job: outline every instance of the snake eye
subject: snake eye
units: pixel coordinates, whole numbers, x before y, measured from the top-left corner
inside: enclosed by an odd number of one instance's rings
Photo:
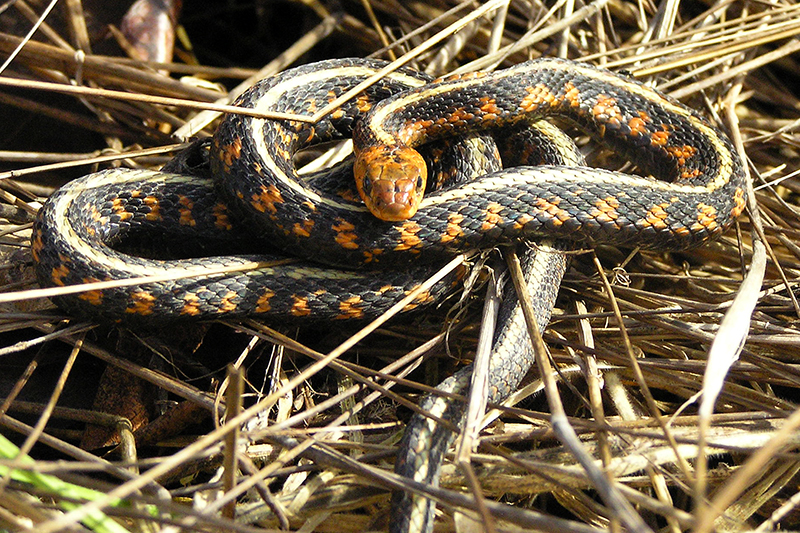
[[[364,195],[370,196],[372,191],[373,185],[372,180],[368,179],[369,178],[364,178],[362,181],[362,190]]]
[[[423,190],[425,185],[425,181],[422,176],[418,176],[416,184],[416,190],[419,191]]]

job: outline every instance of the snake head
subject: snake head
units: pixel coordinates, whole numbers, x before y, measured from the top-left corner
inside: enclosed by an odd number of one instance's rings
[[[423,197],[427,179],[427,166],[421,155],[415,149],[402,145],[378,145],[368,147],[357,153],[354,168],[357,189],[368,208],[376,217],[388,221],[401,221],[412,217],[418,209]]]

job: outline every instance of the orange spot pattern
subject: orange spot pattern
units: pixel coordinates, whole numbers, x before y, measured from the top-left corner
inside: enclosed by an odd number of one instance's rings
[[[31,249],[33,258],[37,263],[39,260],[41,251],[45,247],[40,233],[37,231],[34,235],[31,245]]]
[[[294,295],[292,297],[292,304],[290,308],[289,312],[292,316],[299,317],[304,317],[310,315],[311,311],[309,305],[308,298]],[[324,293],[324,291],[318,291],[317,295],[318,293]]]
[[[609,125],[618,126],[621,124],[621,117],[622,113],[618,106],[617,107],[616,99],[602,95],[598,95],[596,102],[592,109],[592,114],[596,120]]]
[[[125,201],[121,198],[115,198],[112,202],[111,209],[113,213],[119,217],[120,221],[125,221],[129,220],[133,217],[132,213],[126,210],[125,205]]]
[[[225,313],[232,312],[236,310],[238,304],[236,302],[238,298],[238,294],[233,291],[228,291],[222,298],[218,310],[221,313]]]
[[[302,222],[295,223],[293,227],[293,233],[301,237],[309,237],[310,233],[314,226],[314,220],[306,220]]]
[[[356,105],[359,112],[364,113],[368,112],[372,107],[372,103],[369,97],[365,94],[360,94],[356,99]]]
[[[677,227],[673,227],[672,230],[676,235],[683,237],[689,236],[690,234],[690,230],[686,227],[682,225]]]
[[[363,301],[361,297],[357,296],[352,296],[340,302],[339,307],[340,314],[335,319],[356,319],[361,318],[365,315],[362,307]]]
[[[135,314],[143,316],[151,315],[154,311],[153,309],[156,297],[147,291],[136,291],[131,294],[130,298],[129,307],[124,311],[129,314]]]
[[[92,219],[94,221],[99,223],[104,222],[105,217],[103,217],[103,216],[97,207],[93,205],[92,204],[89,208],[91,213],[90,215]],[[94,234],[93,230],[91,234]]]
[[[335,240],[342,248],[353,250],[359,248],[357,243],[358,237],[354,231],[355,227],[353,224],[346,221],[344,219],[338,218],[336,223],[331,227],[336,233]]]
[[[275,295],[274,291],[268,290],[270,289],[265,289],[264,293],[257,300],[255,312],[258,313],[266,313],[271,310],[271,306],[270,301]]]
[[[433,120],[422,119],[410,122],[405,125],[402,130],[397,133],[397,137],[400,142],[407,145],[412,139],[424,138],[424,133],[432,128],[434,124]]]
[[[192,209],[194,208],[194,203],[189,197],[181,195],[178,201],[181,207],[179,207],[179,214],[180,212],[179,222],[181,225],[194,227],[196,223],[192,213]]]
[[[670,135],[665,129],[661,129],[663,130],[652,132],[651,135],[651,144],[655,146],[666,146],[668,142]]]
[[[701,173],[700,169],[694,169],[690,171],[689,170],[685,170],[680,174],[681,179],[690,179],[698,177]]]
[[[240,157],[241,153],[242,143],[241,138],[236,137],[227,145],[218,146],[218,157],[225,167],[226,171],[229,171],[233,163]]]
[[[89,290],[78,295],[78,298],[91,304],[97,306],[102,305],[103,297],[103,290]],[[90,283],[100,281],[94,278],[84,278],[84,283]]]
[[[534,217],[528,214],[521,214],[514,222],[513,229],[518,231],[522,230],[530,222],[534,220]]]
[[[732,215],[734,218],[739,216],[744,210],[746,205],[745,194],[744,190],[741,188],[737,188],[734,194],[734,206],[732,210]]]
[[[698,211],[697,218],[697,222],[692,225],[691,229],[697,231],[704,229],[713,233],[719,231],[719,226],[716,220],[717,218],[717,210],[712,206],[704,203],[700,203],[697,205]]]
[[[481,227],[483,231],[488,231],[492,229],[502,222],[502,216],[499,214],[503,208],[502,204],[492,203],[487,206],[485,213],[485,219]]]
[[[59,253],[59,258],[62,263],[58,266],[53,268],[51,274],[51,278],[54,284],[58,286],[64,286],[65,284],[64,279],[69,275],[70,271],[69,267],[66,264],[67,258],[60,254]]]
[[[228,217],[227,210],[227,206],[222,203],[216,203],[212,209],[212,211],[214,218],[214,222],[215,226],[221,229],[228,231],[232,229],[232,225]]]
[[[404,306],[403,311],[405,312],[413,310],[422,305],[426,304],[431,303],[434,299],[429,291],[424,291],[419,294],[410,302]],[[416,286],[404,292],[408,295],[416,289]]]
[[[261,193],[252,195],[252,204],[254,208],[263,213],[268,212],[274,215],[277,211],[276,203],[277,204],[285,203],[278,188],[272,184],[268,186],[261,186]]]
[[[614,196],[609,196],[605,198],[597,200],[594,205],[594,209],[592,210],[591,215],[596,221],[607,223],[616,221],[619,217],[617,210],[620,204],[618,199]]]
[[[143,199],[143,203],[150,208],[149,212],[145,215],[145,219],[151,221],[161,221],[160,207],[158,198],[152,196],[148,196]]]
[[[554,106],[561,102],[551,90],[543,84],[539,84],[533,87],[526,87],[525,90],[528,94],[520,101],[520,108],[526,113],[531,113],[537,110],[541,104],[545,103],[549,106]]]
[[[82,300],[96,306],[102,305],[103,295],[103,290],[90,290],[78,294],[77,297]],[[81,280],[85,284],[94,283],[100,281],[100,280],[94,277],[86,277]]]
[[[576,108],[580,106],[580,90],[576,88],[572,82],[566,82],[564,88],[564,100],[568,102],[570,106]]]
[[[184,297],[184,304],[181,310],[181,315],[193,316],[197,316],[200,312],[200,300],[198,296],[194,293],[187,293]]]
[[[676,158],[679,165],[682,166],[686,166],[687,160],[694,156],[697,152],[697,148],[688,145],[684,145],[679,147],[675,146],[667,147],[666,151]]]
[[[312,98],[308,98],[304,107],[305,111],[310,114],[315,114],[318,109],[316,99]]]
[[[633,137],[637,137],[648,134],[647,127],[651,120],[648,114],[644,112],[639,112],[638,116],[632,118],[628,121],[628,125],[630,129],[629,135]]]
[[[554,198],[551,202],[543,198],[539,198],[536,202],[536,208],[542,212],[551,216],[551,224],[556,227],[561,226],[563,222],[571,218],[571,216],[569,212],[559,207],[560,199]]]
[[[420,245],[421,241],[417,235],[422,229],[416,222],[406,221],[399,229],[400,233],[399,238],[399,242],[395,249],[396,250],[412,250]]]
[[[371,263],[377,260],[378,256],[379,256],[383,253],[383,249],[379,248],[376,248],[371,250],[363,252],[364,259],[364,263]]]
[[[484,124],[491,124],[496,122],[502,113],[502,111],[497,107],[495,99],[484,96],[480,98],[480,110],[482,114],[481,119]]]
[[[660,230],[668,227],[665,221],[668,216],[666,209],[670,206],[670,203],[661,203],[663,204],[658,204],[652,207],[645,216],[644,222],[649,226]]]
[[[432,83],[447,82],[451,81],[464,80],[478,79],[483,77],[487,74],[482,71],[476,71],[462,74],[454,74],[444,77],[440,77],[435,79]]]
[[[451,213],[448,217],[447,227],[441,236],[440,241],[441,243],[446,244],[451,242],[463,234],[461,224],[464,218],[460,213]]]

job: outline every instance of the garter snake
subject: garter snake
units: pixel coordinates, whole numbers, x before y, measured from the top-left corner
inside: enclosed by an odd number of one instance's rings
[[[199,273],[193,277],[58,297],[55,302],[70,312],[119,321],[139,319],[145,321],[259,314],[275,318],[364,318],[377,314],[404,295],[424,269],[416,264],[432,263],[461,251],[541,238],[564,240],[577,244],[606,243],[672,250],[691,248],[721,234],[745,208],[744,169],[728,138],[690,109],[635,81],[590,66],[567,61],[546,59],[527,62],[506,70],[453,77],[432,82],[412,70],[397,70],[316,124],[228,115],[220,124],[210,147],[210,177],[115,169],[78,179],[55,193],[41,211],[33,230],[32,247],[40,284],[57,286],[176,273]],[[409,191],[424,188],[426,170],[415,150],[420,144],[469,131],[488,130],[529,123],[554,115],[566,118],[637,164],[647,176],[637,176],[579,166],[547,165],[498,170],[467,183],[428,194],[422,200]],[[263,112],[311,114],[381,68],[384,63],[362,60],[334,60],[299,67],[260,82],[238,100],[237,105]],[[298,179],[293,156],[308,145],[340,139],[352,133],[355,142],[357,184],[367,203],[390,221],[376,221],[359,201],[323,192]],[[132,235],[133,249],[150,244],[148,235],[168,225],[176,232],[164,241],[176,248],[202,229],[201,248],[213,249],[235,229],[250,229],[251,239],[305,260],[290,263],[257,255],[169,258],[136,256],[113,249],[117,242]],[[262,268],[234,274],[201,275],[204,268],[256,261]],[[398,165],[408,179],[401,192],[381,180]],[[449,287],[451,280],[419,301],[432,301]],[[201,251],[188,250],[176,254],[202,255]],[[379,190],[377,201],[368,192]]]
[[[212,141],[210,166],[218,192],[226,201],[198,200],[196,189],[211,190],[210,182],[197,187],[197,180],[150,171],[111,170],[89,176],[58,191],[44,207],[34,229],[32,246],[41,285],[63,285],[200,270],[223,263],[215,257],[163,262],[117,253],[108,245],[136,228],[176,226],[189,234],[201,226],[219,234],[234,228],[233,218],[242,218],[262,242],[313,262],[353,269],[431,263],[465,250],[542,237],[570,240],[579,244],[600,242],[666,249],[685,249],[720,234],[744,208],[744,169],[728,138],[694,112],[641,84],[597,68],[566,61],[546,59],[529,62],[495,73],[465,75],[428,84],[423,76],[410,70],[396,71],[315,125],[229,115],[222,121]],[[526,166],[493,172],[469,183],[426,195],[411,219],[393,222],[377,222],[359,202],[325,194],[298,180],[292,156],[310,144],[338,139],[349,134],[358,116],[370,112],[354,131],[358,170],[373,169],[374,155],[388,145],[396,155],[415,153],[414,146],[466,128],[496,128],[556,114],[569,118],[652,174],[672,182],[584,167]],[[344,285],[345,301],[325,288],[332,276],[306,264],[244,273],[230,279],[220,275],[65,296],[56,301],[70,311],[116,319],[209,316],[259,313],[312,318],[361,318],[377,312],[372,308],[385,295],[405,293],[396,280],[375,283],[365,294],[354,288],[353,273],[334,275]],[[240,97],[236,104],[256,111],[310,114],[372,74],[384,64],[365,60],[336,60],[302,66],[264,80]],[[296,279],[321,280],[300,288]],[[164,215],[173,204],[178,215]],[[388,277],[406,273],[403,267]]]

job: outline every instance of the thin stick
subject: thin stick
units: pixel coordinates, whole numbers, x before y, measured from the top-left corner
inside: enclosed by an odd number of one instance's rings
[[[257,118],[283,120],[292,120],[304,122],[315,122],[316,118],[308,116],[284,113],[266,113],[235,106],[152,95],[147,95],[114,90],[78,86],[5,77],[0,77],[0,86],[37,90],[97,98],[105,98],[170,106],[177,106],[190,109],[218,111],[224,113],[238,114]]]
[[[99,156],[80,156],[70,160],[3,172],[0,172],[0,180],[5,179],[18,178],[27,175],[81,166],[97,164],[133,158],[165,154],[179,151],[189,146],[188,142],[187,143],[177,144],[152,148]]]
[[[7,58],[0,67],[0,73],[4,72],[6,69],[17,56],[25,45],[33,36],[57,3],[58,0],[51,0],[40,17],[22,40],[18,46]]]

